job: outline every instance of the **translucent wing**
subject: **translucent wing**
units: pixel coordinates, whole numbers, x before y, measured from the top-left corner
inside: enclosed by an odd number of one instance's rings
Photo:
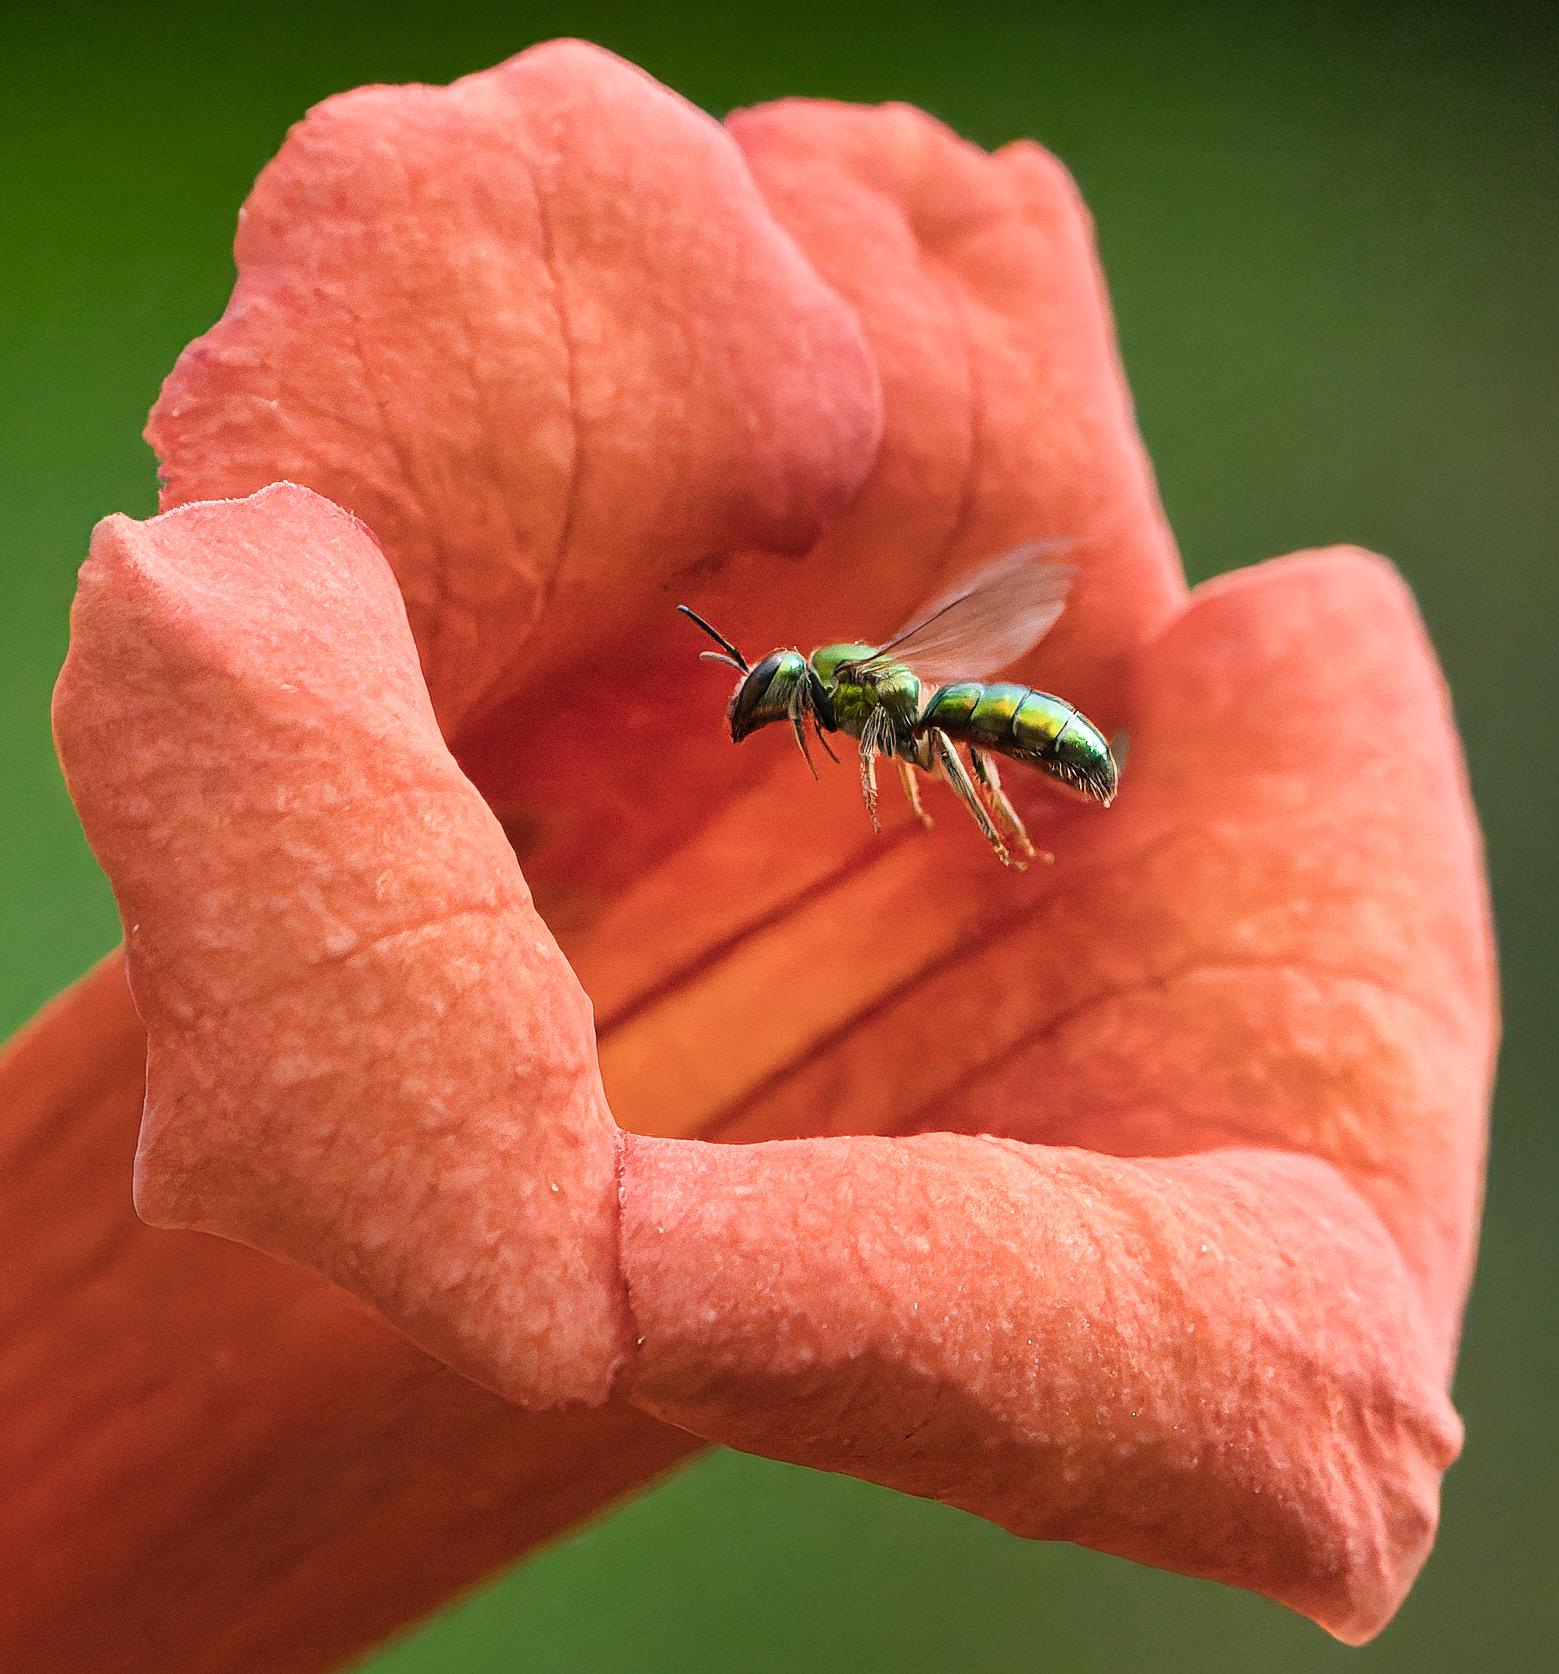
[[[961,678],[979,679],[1000,672],[1031,649],[1044,637],[1062,613],[1073,576],[1072,567],[1054,561],[1054,555],[1070,543],[1053,541],[1028,544],[1001,556],[933,602],[912,623],[879,648],[861,667],[867,671],[892,662],[908,664],[924,682],[944,683]]]

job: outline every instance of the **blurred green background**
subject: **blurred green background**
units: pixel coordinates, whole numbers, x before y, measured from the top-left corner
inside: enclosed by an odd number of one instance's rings
[[[98,515],[154,508],[153,461],[137,435],[163,373],[227,298],[233,218],[254,174],[310,103],[359,81],[451,78],[555,33],[583,34],[621,51],[711,110],[789,93],[917,101],[985,144],[1032,133],[1058,151],[1078,175],[1096,215],[1143,427],[1194,578],[1304,544],[1355,539],[1394,556],[1415,586],[1450,674],[1490,846],[1509,1002],[1485,1243],[1457,1390],[1469,1443],[1448,1481],[1440,1547],[1400,1619],[1373,1647],[1350,1653],[1266,1602],[1071,1549],[1026,1544],[964,1516],[842,1480],[721,1454],[491,1587],[369,1663],[375,1674],[452,1670],[1194,1670],[1515,1670],[1559,1665],[1559,1468],[1555,1468],[1559,1034],[1548,977],[1559,942],[1555,560],[1559,426],[1559,31],[1537,9],[1298,5],[1077,6],[793,4],[777,9],[627,4],[417,6],[312,0],[233,9],[168,0],[158,8],[13,4],[6,11],[7,96],[0,117],[0,854],[0,1028],[9,1029],[116,938],[116,918],[56,776],[46,718],[76,566]]]

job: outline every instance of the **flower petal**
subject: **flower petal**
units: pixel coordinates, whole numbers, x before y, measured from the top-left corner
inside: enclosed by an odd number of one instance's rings
[[[1268,1593],[1356,1643],[1384,1626],[1424,1558],[1436,1525],[1438,1476],[1458,1450],[1460,1429],[1431,1368],[1434,1360],[1397,1254],[1376,1218],[1326,1165],[1274,1151],[1143,1162],[982,1137],[939,1134],[727,1146],[633,1139],[625,1163],[625,1256],[644,1351],[633,1397],[653,1413],[721,1442],[945,1500],[1029,1536],[1066,1540]]]
[[[500,829],[442,745],[392,575],[363,527],[307,490],[281,485],[244,502],[194,505],[142,525],[113,517],[98,528],[73,613],[72,648],[56,695],[56,731],[72,794],[122,906],[132,989],[149,1031],[147,1107],[137,1162],[137,1205],[154,1224],[208,1229],[311,1264],[371,1300],[420,1344],[490,1387],[533,1406],[605,1399],[628,1338],[615,1255],[616,1133],[599,1085],[590,1005],[537,915]]]
[[[1116,659],[1162,623],[1184,596],[1184,582],[1133,419],[1086,210],[1062,164],[1031,142],[1017,143],[989,156],[919,110],[900,105],[874,109],[795,99],[738,113],[728,123],[774,211],[827,282],[855,307],[884,383],[885,431],[879,462],[861,497],[827,537],[822,562],[840,578],[836,623],[902,617],[960,569],[1027,540],[1060,538],[1079,572],[1073,600],[1044,651],[1043,667],[1087,703],[1109,695]]]
[[[1437,1476],[1456,1451],[1458,1428],[1444,1396],[1473,1246],[1494,1030],[1492,965],[1478,844],[1443,690],[1406,591],[1386,566],[1352,553],[1290,559],[1207,587],[1143,658],[1130,784],[1098,832],[1098,858],[1004,923],[983,925],[903,979],[866,1016],[764,1087],[744,1120],[758,1134],[814,1113],[878,1131],[952,1125],[1012,1136],[806,1141],[745,1147],[633,1139],[625,1156],[623,1260],[642,1348],[631,1389],[649,1410],[711,1438],[947,1499],[1027,1533],[1066,1538],[1270,1592],[1351,1640],[1377,1632],[1403,1595],[1433,1536]],[[866,1042],[898,1043],[864,1062]]]
[[[313,1274],[220,1239],[156,1230],[136,1220],[127,1187],[143,1100],[145,1040],[116,954],[57,1000],[0,1055],[0,1179],[3,1183],[7,1282],[0,1297],[0,1571],[0,1666],[44,1674],[113,1667],[125,1674],[266,1674],[330,1670],[685,1456],[695,1440],[615,1401],[597,1409],[527,1414],[422,1354],[354,1299]]]
[[[852,497],[873,459],[879,420],[877,382],[854,319],[775,225],[733,145],[717,124],[620,59],[578,42],[553,42],[448,87],[368,87],[327,100],[295,129],[246,205],[237,240],[238,283],[224,319],[181,357],[148,426],[168,483],[164,505],[246,494],[284,475],[328,495],[371,525],[398,575],[440,717],[449,731],[511,689],[521,668],[534,681],[612,625],[627,632],[647,610],[667,611],[666,578],[740,546],[803,552]]]

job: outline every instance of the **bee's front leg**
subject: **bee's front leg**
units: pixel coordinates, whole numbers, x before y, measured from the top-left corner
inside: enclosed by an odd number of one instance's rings
[[[869,816],[874,830],[881,830],[877,812],[878,792],[875,759],[879,753],[892,753],[894,746],[892,723],[885,710],[879,707],[870,714],[861,732],[859,741],[861,785]]]
[[[788,717],[797,743],[815,780],[820,777],[809,748],[804,725],[808,710],[806,685],[798,683],[791,695],[788,707]]]

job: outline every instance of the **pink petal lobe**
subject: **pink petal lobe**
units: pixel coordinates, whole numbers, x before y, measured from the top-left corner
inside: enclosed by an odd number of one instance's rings
[[[1459,1426],[1430,1368],[1433,1360],[1399,1257],[1375,1217],[1326,1165],[1272,1151],[1143,1162],[945,1133],[898,1140],[859,1138],[723,1147],[684,1141],[631,1139],[625,1168],[625,1259],[643,1348],[634,1398],[656,1415],[722,1442],[945,1500],[1030,1536],[1063,1539],[1266,1592],[1353,1642],[1368,1638],[1388,1620],[1426,1554],[1436,1524],[1438,1477],[1459,1448]]]
[[[180,358],[148,426],[167,479],[166,505],[249,493],[283,475],[318,490],[366,520],[399,578],[439,715],[447,731],[578,648],[668,609],[667,578],[740,546],[802,552],[853,496],[874,457],[879,419],[877,381],[855,320],[774,223],[730,139],[711,120],[619,58],[579,42],[552,42],[448,87],[369,87],[327,100],[295,129],[245,206],[237,241],[238,284],[223,320]]]
[[[1434,1535],[1438,1477],[1455,1453],[1460,1429],[1445,1396],[1473,1249],[1495,1028],[1491,950],[1479,844],[1444,692],[1409,596],[1387,565],[1351,552],[1286,559],[1205,587],[1140,657],[1128,699],[1135,726],[1126,785],[1114,809],[1088,827],[1095,853],[1068,857],[1033,898],[1014,888],[1007,920],[977,920],[760,1089],[727,1133],[755,1137],[812,1122],[916,1135],[734,1146],[634,1138],[625,1155],[623,1260],[641,1347],[631,1388],[649,1411],[714,1439],[945,1499],[1027,1533],[1073,1540],[1272,1594],[1352,1641],[1378,1632],[1405,1593]],[[834,921],[840,972],[875,981],[892,946],[858,943]]]
[[[1139,850],[1078,930],[1146,950],[1136,979],[1065,1031],[1053,1064],[1067,1090],[1043,1138],[1138,1154],[1171,1151],[1189,1130],[1200,1146],[1272,1144],[1304,1150],[1336,1164],[1378,1212],[1403,1252],[1449,1374],[1475,1248],[1498,1021],[1497,979],[1482,846],[1448,694],[1410,593],[1389,563],[1353,548],[1295,555],[1209,582],[1143,660],[1136,691],[1129,818],[1115,829]],[[1156,1113],[1140,1095],[1135,1057],[1173,1097]],[[1040,1051],[1008,1061],[1015,1078],[1035,1068]],[[1014,1084],[997,1075],[981,1091],[999,1097]],[[1198,1020],[1194,1030],[1171,1025],[1182,1014]]]
[[[305,490],[282,485],[245,501],[194,505],[142,525],[113,517],[98,528],[73,615],[72,647],[56,697],[56,731],[71,790],[125,917],[131,985],[149,1032],[147,1107],[137,1162],[137,1206],[155,1224],[211,1230],[312,1265],[371,1301],[418,1343],[499,1392],[532,1405],[605,1398],[627,1337],[615,1252],[615,1130],[599,1085],[590,1005],[539,918],[497,823],[454,765],[439,736],[393,577],[361,524]]]
[[[1025,541],[1056,537],[1079,572],[1072,603],[1043,654],[1048,678],[1079,685],[1079,701],[1096,701],[1115,659],[1163,621],[1185,593],[1179,565],[1133,420],[1087,214],[1065,169],[1027,141],[989,156],[911,106],[869,108],[793,100],[738,113],[728,123],[774,211],[821,274],[857,310],[884,384],[885,431],[878,465],[858,502],[827,538],[824,561],[841,589],[834,632],[855,631],[849,606],[902,616],[967,566]]]

